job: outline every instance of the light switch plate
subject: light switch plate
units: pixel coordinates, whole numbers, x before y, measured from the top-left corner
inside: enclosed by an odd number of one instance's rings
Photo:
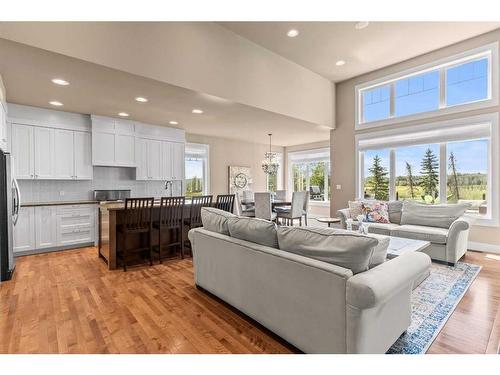
[[[337,190],[341,190],[341,185],[337,184],[336,187]]]
[[[65,192],[63,191],[59,191],[59,195],[62,196],[66,195],[65,194]]]

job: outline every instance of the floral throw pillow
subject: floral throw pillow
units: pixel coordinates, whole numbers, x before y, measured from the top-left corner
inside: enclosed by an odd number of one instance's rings
[[[388,208],[387,203],[381,202],[363,202],[363,213],[365,217],[367,222],[382,223],[390,223],[389,219]]]

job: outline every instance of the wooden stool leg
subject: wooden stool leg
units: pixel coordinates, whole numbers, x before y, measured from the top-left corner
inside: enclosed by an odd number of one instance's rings
[[[149,263],[151,267],[153,264],[153,255],[152,238],[152,228],[148,234],[149,252]]]
[[[161,247],[162,243],[161,238],[161,225],[159,225],[159,230],[158,228],[159,233],[158,240],[159,238],[158,246],[159,262],[161,264],[162,264],[161,251]]]
[[[184,231],[184,226],[182,223],[181,228],[181,247],[180,251],[181,259],[184,259],[184,250],[185,246]]]

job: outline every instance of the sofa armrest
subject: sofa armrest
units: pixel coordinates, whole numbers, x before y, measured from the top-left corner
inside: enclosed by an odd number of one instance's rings
[[[467,250],[468,240],[468,236],[471,225],[471,219],[467,218],[466,216],[462,216],[453,222],[449,228],[447,241],[446,248],[446,255],[448,263],[455,263],[464,255]]]
[[[420,252],[413,252],[404,254],[373,268],[368,271],[355,275],[348,280],[347,285],[346,298],[349,305],[359,309],[369,309],[385,302],[402,289],[407,288],[411,292],[413,283],[418,277],[429,269],[431,264],[431,259],[427,254]]]
[[[337,211],[337,216],[341,221],[341,227],[344,229],[346,229],[346,220],[349,218],[351,218],[349,209],[347,208],[343,209],[341,209]]]

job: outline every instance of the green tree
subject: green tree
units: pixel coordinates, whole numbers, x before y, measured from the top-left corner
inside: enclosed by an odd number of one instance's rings
[[[407,183],[408,189],[410,193],[412,199],[416,198],[415,197],[414,188],[414,179],[412,171],[412,166],[407,162],[406,161]]]
[[[382,200],[388,200],[389,190],[389,180],[387,177],[388,173],[386,168],[381,165],[381,160],[379,156],[375,155],[372,166],[369,170],[371,177],[368,182],[370,189],[373,191],[375,199]]]
[[[451,178],[449,182],[450,188],[450,189],[455,197],[456,201],[460,199],[459,193],[459,189],[458,178],[456,168],[456,158],[453,152],[450,152],[449,160],[448,158],[449,163],[448,167],[451,173]]]
[[[422,174],[420,186],[422,187],[424,196],[424,200],[426,196],[430,196],[434,202],[438,194],[439,174],[439,165],[438,160],[436,156],[430,148],[428,148],[425,153],[425,154],[421,163],[421,174]]]

